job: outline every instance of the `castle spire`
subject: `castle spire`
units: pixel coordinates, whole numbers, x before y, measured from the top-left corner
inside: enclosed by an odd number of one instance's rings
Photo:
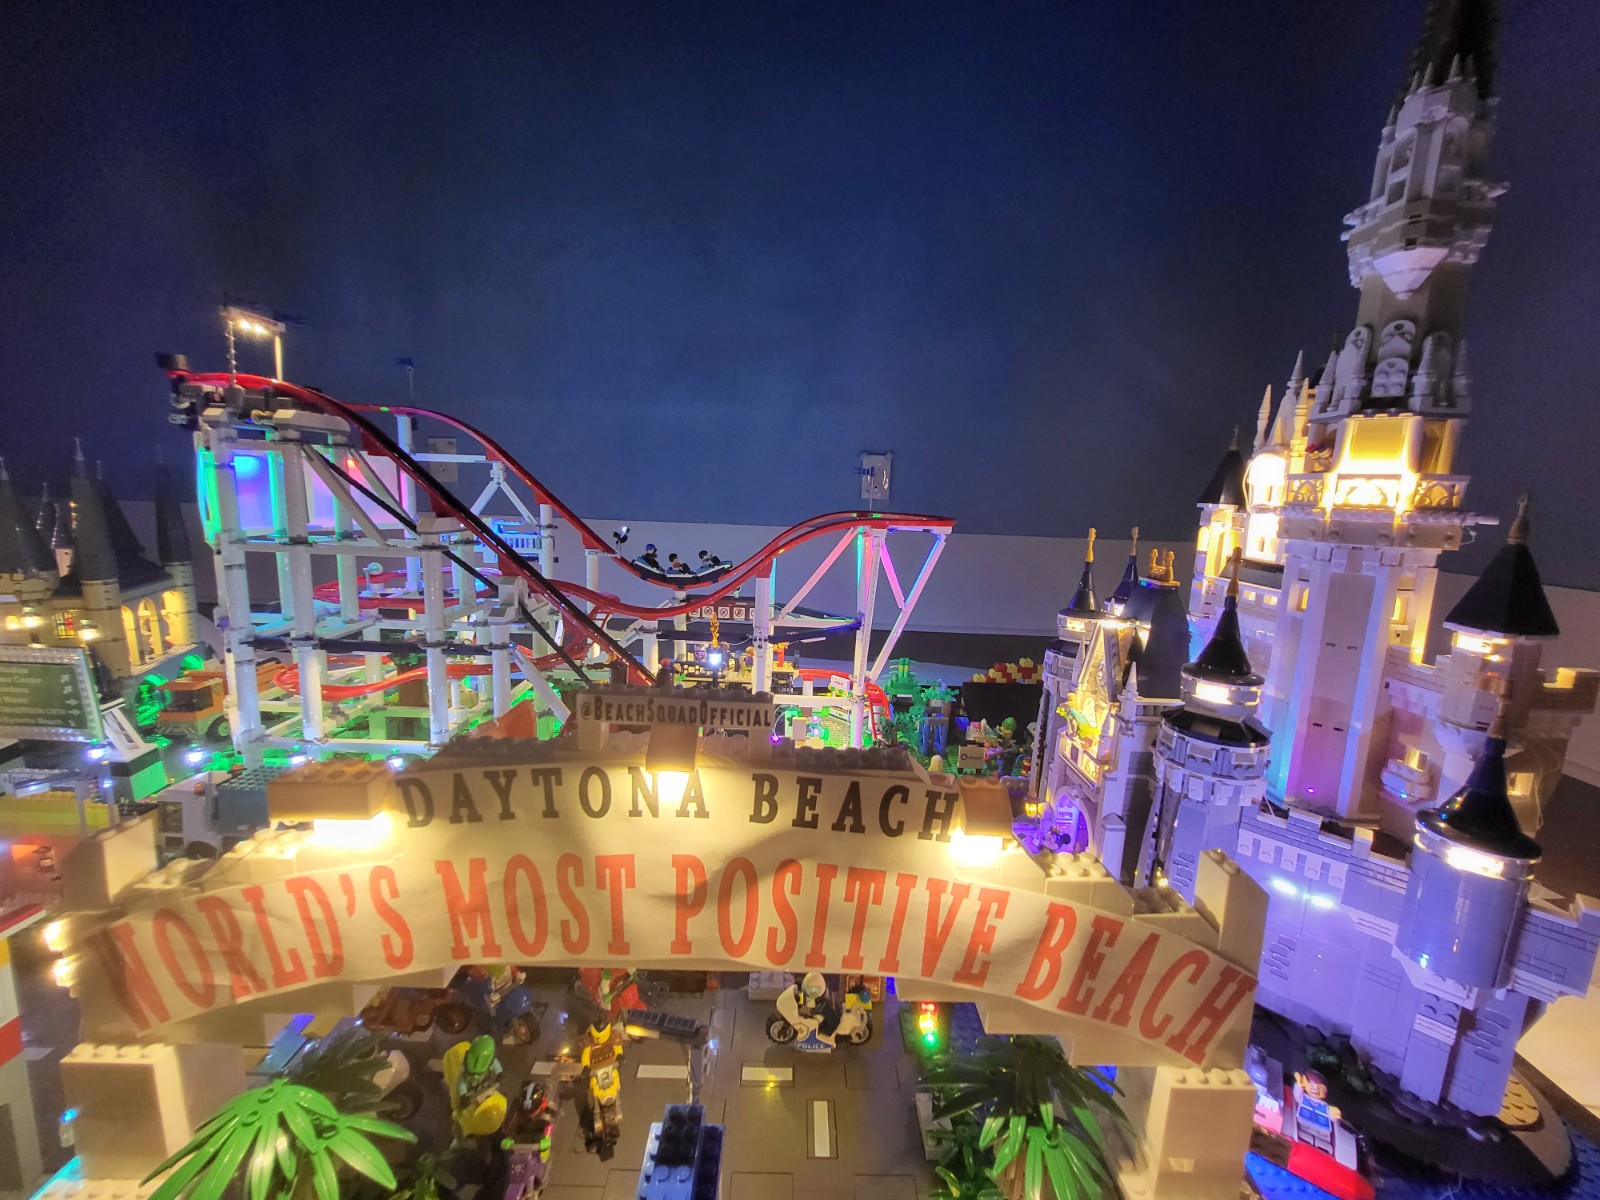
[[[1266,386],[1257,417],[1257,426],[1253,445],[1253,449],[1258,450],[1267,444],[1267,433],[1272,413],[1272,391],[1270,384]]]
[[[1505,760],[1506,743],[1503,719],[1498,714],[1487,735],[1484,748],[1465,784],[1441,807],[1418,814],[1418,824],[1452,841],[1489,854],[1531,862],[1538,860],[1543,852],[1540,844],[1523,832],[1508,794]]]
[[[54,573],[53,559],[36,530],[8,472],[0,458],[0,572],[29,575],[49,575]]]
[[[1129,557],[1122,577],[1107,604],[1108,611],[1115,615],[1122,615],[1129,599],[1140,582],[1138,556],[1139,527],[1135,526],[1131,532],[1131,543]]]
[[[1237,608],[1238,579],[1242,556],[1241,550],[1235,547],[1230,558],[1230,581],[1225,595],[1223,611],[1207,644],[1198,657],[1184,668],[1186,673],[1201,679],[1252,686],[1262,684],[1262,678],[1253,672],[1242,638]]]
[[[1197,501],[1200,506],[1214,506],[1229,505],[1241,508],[1245,506],[1244,461],[1239,448],[1239,427],[1235,425],[1230,446]]]
[[[1443,620],[1446,628],[1511,637],[1551,638],[1559,635],[1559,627],[1544,591],[1536,563],[1527,544],[1529,529],[1529,497],[1524,493],[1502,549]]]
[[[1475,78],[1479,98],[1486,100],[1492,95],[1496,62],[1494,46],[1499,14],[1497,0],[1430,0],[1424,18],[1421,35],[1411,54],[1407,67],[1407,77],[1413,80],[1421,78],[1423,85],[1460,79],[1464,70]]]
[[[163,564],[188,563],[191,557],[191,548],[187,530],[172,474],[163,462],[157,467],[155,492],[156,543],[158,560]]]
[[[103,506],[102,492],[97,480],[90,475],[80,442],[77,442],[75,468],[71,483],[72,506],[74,517],[74,571],[80,581],[113,581],[117,579],[117,566]]]
[[[1076,591],[1064,611],[1070,614],[1081,616],[1099,616],[1099,606],[1094,587],[1092,569],[1094,558],[1094,546],[1097,530],[1091,526],[1088,533],[1087,546],[1083,569]]]

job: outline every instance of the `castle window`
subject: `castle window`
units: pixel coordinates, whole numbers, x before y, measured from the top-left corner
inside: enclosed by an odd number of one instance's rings
[[[78,629],[76,611],[59,611],[54,614],[54,621],[55,635],[58,640],[76,640]]]

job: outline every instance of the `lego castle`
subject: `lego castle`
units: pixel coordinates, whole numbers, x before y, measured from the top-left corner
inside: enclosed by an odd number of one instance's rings
[[[1133,555],[1114,594],[1098,600],[1091,555],[1048,652],[1032,790],[1075,849],[1096,855],[1128,885],[1166,884],[1193,901],[1198,860],[1212,847],[1228,850],[1271,896],[1257,998],[1264,1008],[1324,1032],[1347,1035],[1358,1054],[1414,1100],[1484,1116],[1500,1112],[1519,1036],[1551,1000],[1586,991],[1600,943],[1600,909],[1582,896],[1566,904],[1533,881],[1541,805],[1558,778],[1573,728],[1597,703],[1597,673],[1543,667],[1542,648],[1559,632],[1533,560],[1525,501],[1492,564],[1444,617],[1449,652],[1427,656],[1440,554],[1460,548],[1467,527],[1497,524],[1465,508],[1466,478],[1452,472],[1472,398],[1462,326],[1468,276],[1486,241],[1501,187],[1487,172],[1494,122],[1493,6],[1486,0],[1433,0],[1401,94],[1383,127],[1368,198],[1346,217],[1350,282],[1361,294],[1354,327],[1318,371],[1297,361],[1276,407],[1269,388],[1248,453],[1235,441],[1201,496],[1197,561],[1186,604],[1167,554],[1142,574]]]

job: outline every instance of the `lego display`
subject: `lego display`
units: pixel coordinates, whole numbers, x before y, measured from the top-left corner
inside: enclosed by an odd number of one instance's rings
[[[953,528],[944,518],[860,510],[801,521],[740,562],[602,538],[484,433],[430,409],[352,405],[276,378],[171,368],[173,422],[190,433],[220,595],[214,628],[197,613],[172,479],[160,476],[157,567],[79,455],[70,508],[44,498],[34,516],[0,467],[1,735],[86,749],[89,768],[10,767],[0,780],[36,840],[13,847],[3,880],[51,883],[53,978],[75,998],[85,1042],[61,1060],[77,1160],[47,1200],[145,1187],[153,1200],[333,1199],[357,1177],[420,1200],[457,1189],[515,1200],[628,1187],[636,1160],[640,1200],[712,1200],[746,1130],[764,1155],[844,1178],[840,1152],[920,1155],[908,1187],[939,1180],[953,1198],[1215,1200],[1238,1195],[1245,1156],[1342,1200],[1373,1200],[1384,1171],[1450,1173],[1458,1185],[1535,1189],[1582,1177],[1558,1109],[1516,1060],[1517,1040],[1555,1000],[1585,993],[1600,953],[1600,900],[1557,896],[1538,881],[1540,822],[1575,726],[1600,699],[1600,673],[1544,665],[1557,625],[1534,562],[1531,504],[1524,497],[1488,565],[1431,636],[1440,558],[1498,521],[1469,513],[1456,459],[1472,396],[1462,331],[1465,286],[1494,216],[1492,57],[1472,4],[1431,6],[1415,72],[1382,130],[1371,195],[1347,220],[1356,323],[1318,371],[1297,360],[1285,391],[1225,453],[1200,496],[1196,568],[1185,586],[1172,549],[1133,546],[1112,593],[1097,587],[1094,530],[1042,662],[998,663],[955,688],[925,685],[893,651]],[[800,630],[852,636],[853,658],[836,669],[787,663],[782,640]],[[853,547],[856,612],[842,619],[797,607]],[[0,940],[0,1072],[14,1066],[22,1043]],[[807,581],[778,600],[779,558],[812,541],[828,553]],[[929,539],[911,586],[903,589],[885,545],[892,534]],[[601,590],[601,562],[668,595],[649,606]],[[557,517],[582,553],[582,582],[558,574]],[[898,611],[876,653],[871,640],[880,579]],[[623,1091],[635,1113],[682,1095],[648,1131],[623,1121]],[[471,455],[421,439],[424,421],[472,439]],[[250,559],[271,557],[276,593],[250,595]],[[471,504],[451,492],[462,465],[490,479]]]

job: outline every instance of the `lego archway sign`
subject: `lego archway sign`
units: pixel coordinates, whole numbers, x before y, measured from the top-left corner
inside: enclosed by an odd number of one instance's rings
[[[946,779],[908,771],[832,770],[803,761],[707,761],[677,781],[645,771],[641,757],[566,754],[536,744],[511,758],[455,753],[380,782],[384,814],[353,827],[373,848],[352,851],[347,827],[266,835],[226,856],[197,881],[161,888],[153,876],[119,909],[73,917],[79,987],[89,1035],[103,1039],[158,1036],[163,1026],[232,1004],[330,982],[370,981],[468,962],[503,961],[553,965],[600,961],[647,968],[819,970],[884,974],[1036,1006],[1062,1024],[1143,1041],[1168,1061],[1209,1065],[1215,1050],[1248,1019],[1254,978],[1202,945],[1134,918],[962,875],[961,793]],[[313,768],[306,785],[329,784],[329,768]]]

